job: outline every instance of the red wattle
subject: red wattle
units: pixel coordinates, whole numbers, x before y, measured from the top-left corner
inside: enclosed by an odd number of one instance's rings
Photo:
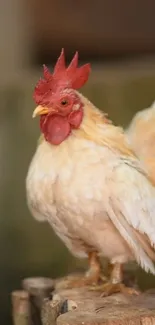
[[[51,115],[50,117],[49,115],[43,127],[46,140],[52,144],[57,145],[64,141],[68,136],[71,131],[71,127],[69,123],[66,118],[63,117],[58,115]]]

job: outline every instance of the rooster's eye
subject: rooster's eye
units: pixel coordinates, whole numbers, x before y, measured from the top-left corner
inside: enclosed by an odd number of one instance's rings
[[[68,104],[67,100],[62,100],[61,103],[61,105],[66,106]]]

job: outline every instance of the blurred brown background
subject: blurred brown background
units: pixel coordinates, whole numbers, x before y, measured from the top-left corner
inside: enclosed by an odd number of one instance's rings
[[[11,325],[10,313],[11,309],[9,295],[12,290],[20,288],[20,282],[23,277],[41,275],[54,277],[59,276],[76,269],[85,267],[86,263],[73,259],[64,246],[56,237],[48,224],[38,224],[31,216],[26,206],[25,189],[25,179],[29,163],[34,152],[39,134],[38,120],[33,121],[31,117],[34,106],[32,99],[32,94],[34,86],[41,74],[42,64],[45,63],[52,67],[63,46],[65,48],[67,60],[70,60],[75,50],[79,50],[81,62],[92,62],[92,73],[89,81],[82,91],[91,100],[100,108],[109,113],[110,117],[117,124],[126,126],[136,111],[149,106],[155,98],[155,30],[154,23],[155,1],[135,0],[126,1],[120,0],[90,0],[80,1],[46,0],[42,1],[36,0],[27,1],[19,0],[1,0],[0,5],[0,123],[0,192],[0,278],[0,324]],[[138,279],[142,288],[155,287],[155,278],[147,275],[137,268]]]
[[[33,36],[36,48],[34,52],[37,61],[54,58],[61,47],[67,42],[67,51],[69,55],[76,47],[80,52],[82,58],[91,58],[95,60],[98,58],[120,56],[132,54],[147,53],[155,50],[155,34],[154,21],[155,1],[136,0],[126,1],[120,0],[114,1],[112,0],[108,1],[102,0],[92,1],[88,0],[82,1],[64,1],[60,0],[56,1],[47,0],[43,1],[32,0]]]

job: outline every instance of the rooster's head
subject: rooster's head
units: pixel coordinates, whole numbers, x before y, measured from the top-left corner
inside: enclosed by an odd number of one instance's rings
[[[36,108],[33,113],[33,117],[40,115],[40,126],[41,130],[44,135],[46,140],[51,143],[57,145],[66,139],[71,133],[73,128],[75,129],[79,128],[83,118],[83,104],[79,95],[76,90],[80,88],[85,84],[88,79],[90,71],[90,64],[86,64],[78,68],[78,52],[76,52],[71,62],[66,69],[64,50],[62,49],[60,56],[57,61],[52,75],[44,64],[43,71],[44,79],[40,79],[35,88],[34,93],[34,100],[38,106]]]

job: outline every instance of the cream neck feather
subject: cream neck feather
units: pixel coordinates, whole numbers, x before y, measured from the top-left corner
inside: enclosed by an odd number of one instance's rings
[[[105,146],[118,152],[122,154],[122,155],[135,157],[134,153],[130,147],[127,139],[122,128],[121,127],[117,127],[108,119],[106,114],[102,112],[98,109],[86,98],[82,95],[78,93],[81,99],[84,104],[84,116],[83,121],[80,128],[77,130],[73,131],[73,134],[78,137],[81,137],[94,142],[99,145],[104,146]]]

